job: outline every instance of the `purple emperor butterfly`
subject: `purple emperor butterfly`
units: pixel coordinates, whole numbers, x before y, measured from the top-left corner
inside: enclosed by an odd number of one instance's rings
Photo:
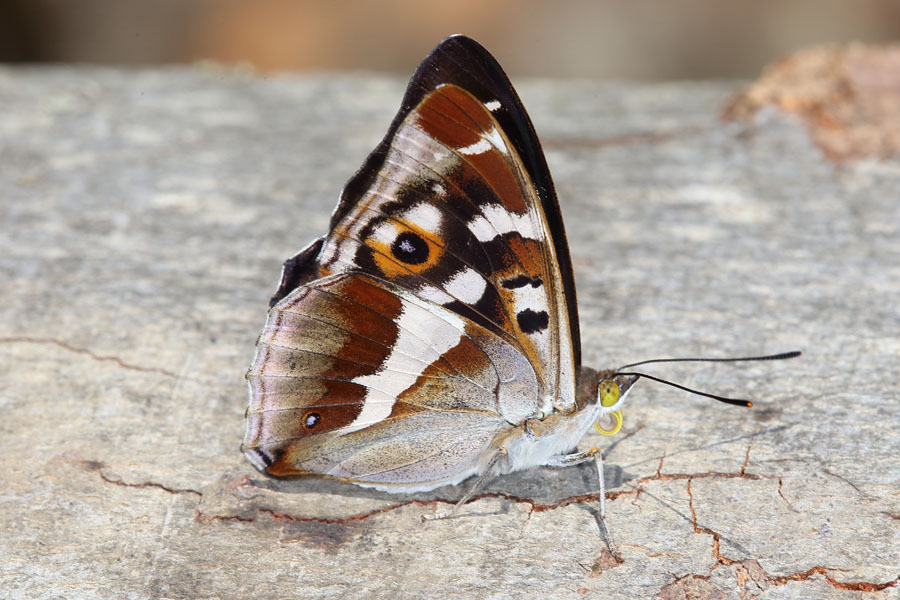
[[[327,234],[286,262],[249,374],[250,397],[243,451],[257,469],[272,476],[321,475],[393,492],[424,491],[479,476],[460,503],[465,502],[486,478],[541,465],[562,467],[595,460],[603,499],[602,465],[600,451],[572,452],[587,430],[606,414],[621,424],[620,407],[640,373],[598,371],[582,365],[574,280],[561,214],[548,168],[531,122],[504,71],[486,50],[468,37],[455,36],[442,41],[417,69],[387,134],[346,185]]]

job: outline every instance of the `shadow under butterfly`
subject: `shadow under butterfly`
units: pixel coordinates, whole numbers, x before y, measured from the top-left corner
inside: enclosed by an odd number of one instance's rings
[[[464,36],[452,36],[439,44],[417,69],[386,135],[345,187],[326,234],[286,261],[249,373],[250,400],[242,449],[255,468],[272,477],[318,475],[394,493],[424,492],[475,477],[452,510],[464,503],[491,477],[542,466],[571,467],[592,463],[600,500],[599,521],[606,540],[604,470],[600,450],[573,451],[591,426],[610,436],[622,426],[621,405],[641,377],[731,404],[750,406],[749,402],[704,393],[630,369],[651,362],[710,360],[727,362],[791,358],[800,352],[734,359],[661,359],[598,372],[581,364],[581,346],[573,272],[559,205],[539,141],[518,96],[498,63],[481,45]],[[453,510],[425,517],[446,518]]]

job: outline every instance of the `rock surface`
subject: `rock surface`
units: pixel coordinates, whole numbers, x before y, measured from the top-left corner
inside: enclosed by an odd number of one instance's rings
[[[645,381],[631,394],[623,432],[609,441],[591,433],[580,446],[607,445],[609,526],[624,561],[612,560],[598,532],[592,468],[540,469],[498,479],[453,519],[423,523],[420,518],[460,496],[461,489],[397,496],[324,480],[276,481],[259,476],[239,452],[247,393],[243,379],[282,261],[325,230],[339,189],[386,130],[406,82],[390,78],[321,76],[262,78],[208,68],[139,71],[0,68],[0,363],[3,443],[0,458],[0,587],[5,598],[540,598],[900,598],[900,400],[897,362],[900,355],[900,163],[883,160],[837,165],[825,159],[797,118],[764,107],[749,123],[723,123],[718,116],[736,83],[631,84],[524,81],[517,86],[543,140],[566,220],[578,285],[585,363],[605,368],[647,358],[696,355],[733,356],[801,348],[801,360],[743,365],[656,366],[652,372],[710,392],[755,399],[752,410],[729,407]]]

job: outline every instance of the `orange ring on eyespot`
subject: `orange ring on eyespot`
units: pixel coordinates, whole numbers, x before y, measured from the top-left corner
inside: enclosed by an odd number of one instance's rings
[[[620,431],[623,425],[623,415],[621,409],[618,409],[609,414],[613,417],[616,422],[615,426],[609,430],[602,428],[598,419],[594,426],[597,431],[603,435],[610,436],[614,435]]]

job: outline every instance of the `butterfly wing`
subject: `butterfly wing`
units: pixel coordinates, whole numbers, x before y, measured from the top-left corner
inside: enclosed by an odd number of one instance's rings
[[[575,366],[581,365],[580,330],[578,320],[573,271],[561,213],[552,179],[538,138],[523,105],[505,72],[493,56],[477,42],[463,35],[454,35],[444,40],[422,61],[407,88],[400,108],[383,140],[368,157],[363,165],[345,187],[340,203],[332,218],[332,227],[345,217],[356,201],[371,185],[390,148],[395,132],[403,121],[432,91],[445,84],[450,84],[467,91],[488,109],[504,134],[508,138],[530,179],[533,191],[538,197],[552,240],[562,283],[561,288],[569,318],[569,331],[572,342]]]
[[[330,233],[287,261],[248,379],[252,390],[243,450],[257,467],[271,475],[323,474],[390,489],[426,489],[458,481],[484,469],[493,451],[524,420],[561,407],[574,407],[574,371],[581,358],[571,267],[559,209],[540,146],[519,99],[499,65],[475,41],[459,36],[443,41],[418,69],[387,135],[347,185],[332,220]]]
[[[391,283],[362,273],[333,275],[301,285],[271,310],[248,377],[252,391],[243,450],[258,468],[275,476],[321,474],[382,487],[411,486],[419,490],[460,481],[475,472],[496,436],[538,409],[536,375],[524,356],[492,332],[458,314],[424,300]]]
[[[512,86],[495,60],[477,43],[460,35],[443,41],[421,65],[410,84],[400,110],[387,135],[347,185],[318,258],[318,276],[344,272],[366,272],[396,284],[497,334],[527,357],[535,369],[547,411],[551,405],[570,407],[574,402],[574,372],[580,361],[580,343],[571,266],[559,208],[544,157],[532,126]]]

